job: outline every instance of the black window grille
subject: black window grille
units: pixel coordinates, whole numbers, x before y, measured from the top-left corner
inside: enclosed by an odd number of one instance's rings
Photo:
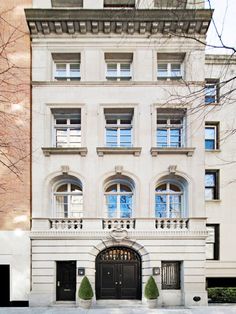
[[[169,261],[165,262],[162,262],[162,289],[165,290],[176,289],[180,289],[181,284],[180,279],[180,262],[176,261]]]

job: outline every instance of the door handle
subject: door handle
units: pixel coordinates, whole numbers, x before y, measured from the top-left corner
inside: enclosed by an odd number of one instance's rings
[[[120,280],[119,284],[122,285],[122,282]]]
[[[57,286],[60,287],[60,281],[57,281]]]
[[[116,281],[115,284],[116,285],[119,283]]]

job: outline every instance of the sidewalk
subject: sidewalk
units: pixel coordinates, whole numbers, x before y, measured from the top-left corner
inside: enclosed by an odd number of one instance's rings
[[[145,307],[131,308],[127,307],[117,308],[95,308],[88,310],[84,310],[79,308],[65,307],[59,307],[37,308],[0,308],[0,314],[61,314],[88,314],[86,313],[93,314],[155,314],[153,313],[160,314],[226,314],[236,314],[236,304],[231,305],[211,305],[207,307],[182,308],[167,308],[163,309],[161,308],[153,309],[149,309]]]

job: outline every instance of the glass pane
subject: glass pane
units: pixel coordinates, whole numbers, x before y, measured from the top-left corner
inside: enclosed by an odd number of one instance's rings
[[[206,127],[205,130],[205,139],[213,139],[214,141],[215,137],[215,128],[213,127]]]
[[[180,215],[181,211],[181,196],[179,195],[170,195],[170,210],[169,217],[172,218],[178,218],[182,215]]]
[[[67,120],[65,119],[56,119],[56,124],[59,125],[66,125],[67,124]]]
[[[107,77],[117,77],[117,64],[107,64]]]
[[[56,203],[56,215],[57,217],[66,218],[68,217],[68,197],[63,195],[56,195],[55,199]]]
[[[81,124],[81,122],[80,118],[71,118],[70,120],[70,124]]]
[[[76,217],[81,218],[83,215],[83,196],[81,195],[72,195],[70,196],[71,200],[71,207],[69,213],[69,217]]]
[[[213,140],[205,140],[205,149],[215,149],[215,141]]]
[[[127,120],[126,118],[126,120],[122,119],[120,122],[120,124],[127,124],[131,125],[131,120]]]
[[[116,184],[109,186],[106,190],[106,192],[117,192],[117,184]]]
[[[157,124],[166,125],[167,124],[167,120],[159,120],[158,118],[157,123]]]
[[[123,147],[130,147],[131,145],[131,129],[120,129],[120,146]]]
[[[77,185],[71,184],[71,192],[81,192],[82,191],[81,187]]]
[[[217,88],[215,84],[209,84],[205,86],[205,103],[208,104],[212,103],[216,103],[216,98]]]
[[[168,77],[168,65],[166,64],[158,64],[158,70],[157,68],[158,74],[157,72],[158,77]]]
[[[206,243],[206,259],[214,259],[214,244],[208,243]]]
[[[120,187],[120,192],[132,192],[132,191],[129,186],[128,186],[121,184]]]
[[[66,64],[56,64],[56,70],[55,77],[58,78],[66,78]]]
[[[173,147],[181,147],[181,129],[170,129],[170,146]]]
[[[67,129],[57,129],[56,132],[56,146],[59,147],[65,147],[67,144]]]
[[[166,203],[167,199],[166,195],[160,196],[162,195],[156,195],[155,200],[155,217],[167,217],[167,207],[166,209],[167,204]]]
[[[215,175],[213,174],[208,174],[210,173],[206,174],[205,175],[205,186],[208,187],[214,187],[215,185]]]
[[[106,124],[115,124],[116,125],[117,124],[117,120],[106,120]]]
[[[108,195],[106,196],[107,210],[107,214],[109,218],[116,218],[117,216],[117,195]]]
[[[117,129],[106,128],[106,146],[111,147],[117,147]]]
[[[170,184],[170,191],[175,192],[181,192],[181,189],[177,186],[173,184]]]
[[[182,124],[182,120],[176,119],[171,119],[170,122],[170,124],[174,124],[177,125]]]
[[[167,147],[167,129],[157,129],[157,147]]]
[[[70,77],[73,78],[80,78],[80,64],[70,64]]]
[[[174,77],[181,77],[181,65],[179,64],[171,64],[171,76]]]
[[[130,64],[120,64],[120,76],[123,77],[131,77]]]
[[[124,195],[120,196],[120,218],[130,218],[132,215],[132,195]]]
[[[205,200],[213,200],[214,198],[214,188],[205,188]]]
[[[66,184],[62,184],[64,185],[59,186],[56,191],[57,192],[67,192],[68,190],[68,185]]]
[[[206,241],[207,242],[213,242],[214,244],[215,240],[215,227],[213,226],[207,226],[206,229],[207,227],[208,235]]]
[[[156,189],[156,192],[162,192],[167,190],[166,184],[161,184],[163,185],[159,185]]]

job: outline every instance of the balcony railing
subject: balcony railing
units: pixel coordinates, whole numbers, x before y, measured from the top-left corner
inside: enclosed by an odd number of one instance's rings
[[[163,219],[156,219],[155,222],[155,228],[159,230],[187,230],[188,228],[188,219],[176,218],[165,219],[161,218]]]
[[[57,218],[59,219],[50,219],[50,229],[55,230],[79,230],[83,228],[83,223],[82,219],[73,219],[65,218],[61,219]]]
[[[172,233],[185,234],[194,231],[206,232],[206,218],[197,217],[195,218],[128,218],[124,219],[120,218],[119,219],[99,218],[32,218],[32,232],[42,232],[49,231],[55,235],[59,232],[64,232],[81,233],[104,233],[110,232],[113,230],[125,230],[129,232],[151,232],[152,234],[156,233],[174,234]]]
[[[130,230],[135,229],[135,219],[103,219],[103,229],[109,229],[107,230],[116,229],[128,229],[126,230],[132,229]]]

